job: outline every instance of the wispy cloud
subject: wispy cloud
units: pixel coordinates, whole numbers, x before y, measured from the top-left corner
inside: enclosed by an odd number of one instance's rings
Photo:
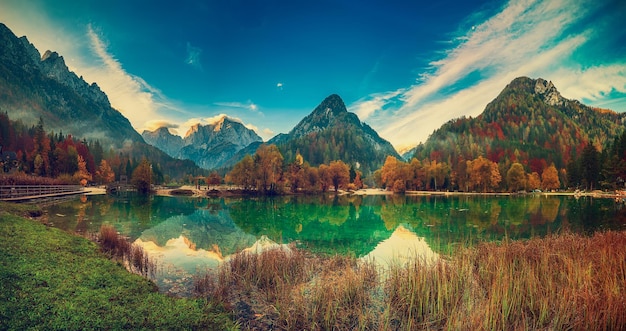
[[[202,49],[197,47],[192,46],[188,41],[186,45],[187,55],[185,61],[185,63],[192,66],[197,69],[202,70],[202,64],[200,60],[200,56],[202,52]]]
[[[113,107],[117,109],[127,117],[136,129],[140,129],[146,126],[147,122],[157,117],[157,112],[160,107],[159,103],[164,100],[159,90],[151,86],[139,77],[133,75],[124,70],[120,62],[109,53],[106,44],[100,36],[92,26],[88,24],[86,34],[89,43],[90,49],[96,57],[97,61],[96,65],[84,66],[80,71],[84,75],[85,79],[98,82],[98,84],[107,94]]]
[[[248,101],[244,103],[240,102],[217,102],[213,104],[220,107],[228,108],[241,109],[246,110],[257,113],[262,115],[262,112],[259,111],[259,109],[258,105],[249,100]]]
[[[395,91],[374,94],[350,106],[351,110],[357,113],[362,120],[366,120],[399,149],[423,141],[437,128],[452,118],[478,115],[491,100],[514,78],[520,76],[541,77],[553,80],[565,97],[590,99],[612,90],[624,90],[624,63],[588,69],[579,72],[566,66],[571,55],[594,35],[590,30],[578,30],[573,27],[592,11],[594,3],[585,1],[547,0],[509,1],[497,14],[482,22],[476,22],[470,30],[453,39],[452,47],[444,51],[442,57],[430,63],[430,70],[417,78],[415,85]],[[583,83],[581,79],[594,79],[604,77],[602,83]],[[566,80],[578,74],[580,79]],[[562,80],[564,84],[561,88],[557,83]]]

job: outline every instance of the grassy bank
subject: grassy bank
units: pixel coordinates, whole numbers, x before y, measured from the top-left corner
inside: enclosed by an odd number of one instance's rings
[[[311,256],[298,251],[271,251],[259,254],[239,253],[215,275],[207,275],[196,280],[197,290],[205,295],[221,298],[236,315],[243,327],[252,329],[365,330],[410,330],[433,329],[472,330],[622,330],[626,328],[626,232],[605,232],[589,237],[567,234],[525,241],[481,244],[473,248],[464,248],[452,257],[428,264],[416,260],[410,265],[393,267],[380,275],[372,265],[352,258]]]
[[[32,208],[24,205],[0,204],[0,330],[47,329],[77,330],[90,329],[160,329],[177,330],[192,329],[225,330],[234,328],[232,321],[222,310],[203,299],[176,299],[160,294],[150,281],[126,271],[122,265],[111,261],[90,241],[41,224],[14,214],[27,215],[33,213]]]

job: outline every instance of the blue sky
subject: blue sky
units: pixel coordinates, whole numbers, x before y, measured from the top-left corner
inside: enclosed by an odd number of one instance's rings
[[[104,1],[82,0],[47,1],[0,0],[0,19],[19,36],[26,35],[42,54],[47,48],[59,52],[70,68],[90,83],[96,81],[109,96],[112,105],[128,117],[139,132],[164,125],[182,136],[195,123],[209,123],[222,113],[239,119],[267,140],[277,133],[286,133],[330,94],[339,93],[348,107],[400,150],[425,140],[431,132],[448,120],[462,116],[476,116],[516,76],[550,79],[565,97],[579,100],[589,105],[626,112],[626,1],[533,0],[523,1],[288,1],[256,0],[222,1],[144,1],[122,0]]]

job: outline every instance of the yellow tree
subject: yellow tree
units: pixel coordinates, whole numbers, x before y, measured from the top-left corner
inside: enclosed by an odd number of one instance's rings
[[[513,163],[507,172],[506,177],[507,183],[510,191],[515,192],[524,189],[526,186],[526,174],[524,168],[522,164],[515,162],[517,163]]]
[[[77,157],[78,166],[78,170],[75,174],[75,176],[79,181],[82,186],[86,186],[88,182],[92,180],[92,176],[88,171],[86,166],[86,162],[83,157],[79,154]]]
[[[382,184],[388,189],[392,189],[396,192],[405,192],[405,183],[407,179],[406,177],[408,168],[407,168],[405,163],[397,160],[394,156],[388,156],[387,157],[383,166],[380,173],[381,177]]]
[[[331,161],[328,170],[328,175],[331,182],[334,188],[335,192],[337,192],[339,188],[344,186],[349,183],[350,178],[349,171],[349,166],[340,160],[335,161]]]
[[[262,192],[274,192],[278,190],[278,183],[282,177],[283,157],[275,144],[267,145],[263,144],[258,149],[255,155],[254,160],[255,169],[257,174],[256,178],[257,180],[257,188]]]
[[[99,166],[97,171],[96,172],[96,181],[101,184],[107,184],[113,182],[115,179],[115,174],[110,166],[105,159],[102,159]]]
[[[553,163],[552,165],[547,168],[543,171],[542,176],[541,186],[546,190],[551,190],[560,188],[559,174]]]
[[[501,176],[497,164],[480,156],[472,161],[467,161],[467,168],[470,183],[474,190],[482,188],[482,192],[487,192],[487,190],[495,189],[499,184],[501,180]]]

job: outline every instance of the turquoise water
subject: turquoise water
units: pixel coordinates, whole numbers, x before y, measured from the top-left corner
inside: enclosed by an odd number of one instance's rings
[[[97,232],[102,224],[109,224],[136,243],[142,245],[160,264],[159,285],[166,287],[188,282],[193,275],[216,267],[234,253],[267,243],[285,244],[294,243],[300,247],[322,254],[338,254],[362,257],[375,254],[380,261],[380,254],[395,255],[408,254],[404,251],[428,250],[428,254],[450,254],[458,245],[469,245],[481,241],[528,238],[566,231],[588,234],[605,229],[626,230],[626,206],[613,200],[584,197],[531,195],[494,197],[472,196],[322,196],[306,197],[300,196],[257,198],[213,198],[113,196],[89,196],[47,207],[48,222],[59,228],[74,232]]]

